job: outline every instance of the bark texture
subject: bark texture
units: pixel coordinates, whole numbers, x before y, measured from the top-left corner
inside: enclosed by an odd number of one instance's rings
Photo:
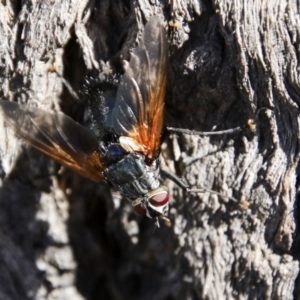
[[[300,299],[299,258],[299,210],[297,203],[299,188],[298,178],[300,121],[299,115],[300,95],[299,63],[300,51],[300,17],[298,1],[254,0],[184,1],[180,0],[160,1],[59,0],[47,1],[7,1],[0,1],[0,67],[1,99],[42,106],[46,109],[64,112],[75,118],[82,112],[82,105],[72,98],[62,79],[66,79],[76,92],[80,90],[84,77],[90,70],[100,70],[101,75],[122,73],[123,60],[127,60],[137,43],[145,23],[153,15],[158,15],[164,20],[168,35],[169,61],[165,124],[169,126],[206,131],[219,130],[242,126],[241,133],[207,137],[165,132],[162,144],[161,165],[166,166],[194,188],[206,188],[221,193],[224,197],[209,192],[189,194],[166,179],[171,195],[170,218],[173,226],[163,226],[153,232],[154,226],[151,220],[134,216],[132,210],[120,195],[105,185],[99,185],[70,172],[18,140],[0,119],[0,184],[0,299],[157,299]]]

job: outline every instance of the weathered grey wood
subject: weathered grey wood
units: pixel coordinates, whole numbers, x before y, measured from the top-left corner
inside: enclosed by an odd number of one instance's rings
[[[207,188],[222,193],[224,198],[212,193],[188,194],[166,179],[171,192],[170,227],[164,226],[153,232],[153,221],[135,217],[127,203],[116,192],[73,174],[23,144],[0,122],[1,187],[0,192],[0,299],[270,299],[299,299],[299,212],[296,205],[298,191],[300,78],[299,80],[299,9],[297,1],[179,1],[81,1],[0,1],[0,98],[41,106],[50,110],[62,110],[74,117],[82,108],[69,94],[58,74],[67,79],[75,91],[79,90],[87,69],[100,69],[104,73],[122,73],[123,60],[129,59],[131,50],[135,47],[145,22],[154,14],[162,17],[167,28],[170,54],[166,108],[166,122],[168,126],[205,131],[227,129],[244,125],[242,133],[219,136],[192,136],[180,133],[166,133],[162,146],[162,164],[180,176],[194,188]],[[239,202],[232,201],[228,197],[235,197]],[[255,126],[250,126],[253,118]]]

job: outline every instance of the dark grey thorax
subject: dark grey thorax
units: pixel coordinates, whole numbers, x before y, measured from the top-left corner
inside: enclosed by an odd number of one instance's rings
[[[129,199],[134,200],[141,197],[151,191],[160,187],[158,162],[156,159],[149,167],[145,162],[145,158],[142,154],[134,152],[128,153],[122,153],[122,151],[118,145],[111,145],[107,150],[105,157],[106,159],[106,167],[104,171],[104,176],[111,184],[117,188]]]

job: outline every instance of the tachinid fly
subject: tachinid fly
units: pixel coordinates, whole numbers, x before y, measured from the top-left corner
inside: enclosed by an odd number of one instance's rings
[[[0,101],[0,106],[4,116],[5,122],[15,130],[16,134],[40,151],[79,174],[93,180],[109,182],[130,200],[135,212],[153,218],[166,218],[169,197],[167,188],[160,183],[159,176],[160,171],[158,158],[160,150],[162,128],[163,124],[164,98],[165,93],[167,61],[167,44],[164,29],[161,22],[157,17],[153,17],[146,25],[141,39],[138,46],[133,52],[126,71],[121,79],[114,104],[107,107],[107,115],[106,122],[100,121],[102,128],[100,137],[62,113],[50,113],[40,109],[22,106],[16,103],[7,101]],[[107,136],[114,136],[109,140]]]

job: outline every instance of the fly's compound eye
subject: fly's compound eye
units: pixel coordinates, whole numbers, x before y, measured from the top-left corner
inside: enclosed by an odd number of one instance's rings
[[[163,186],[160,186],[159,188],[148,193],[147,196],[148,196],[146,208],[146,215],[150,218],[154,218],[163,217],[167,213],[168,209],[169,196],[167,188]]]
[[[146,214],[146,210],[145,206],[141,203],[139,204],[138,204],[135,206],[133,208],[134,213],[139,216],[145,216]]]
[[[169,199],[169,194],[167,192],[163,191],[154,195],[149,198],[149,203],[154,206],[157,207],[163,206],[168,203]]]
[[[142,197],[135,200],[131,202],[131,204],[136,215],[143,216],[147,215],[150,218],[155,218],[160,217],[164,215],[168,209],[169,196],[167,187],[163,186],[160,186],[160,187],[151,191]]]

